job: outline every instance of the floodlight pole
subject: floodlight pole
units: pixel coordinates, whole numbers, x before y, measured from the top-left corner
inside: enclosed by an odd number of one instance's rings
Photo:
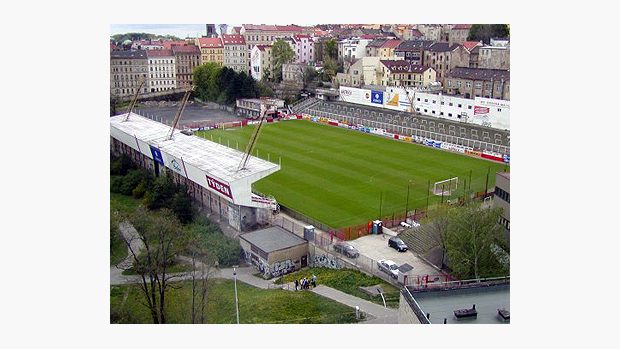
[[[237,324],[239,324],[239,314],[238,305],[237,286],[237,280],[236,271],[237,265],[233,266],[234,285],[235,294],[235,298],[236,316]]]
[[[405,222],[406,222],[408,214],[408,205],[409,199],[410,187],[411,181],[409,181],[407,188],[407,197],[406,201],[405,218]]]

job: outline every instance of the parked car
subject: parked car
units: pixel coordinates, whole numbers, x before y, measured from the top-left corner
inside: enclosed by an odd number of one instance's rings
[[[336,242],[333,246],[334,251],[341,253],[350,258],[356,258],[359,256],[359,252],[352,246],[346,243],[342,242]]]
[[[381,271],[385,272],[393,278],[398,278],[398,267],[399,267],[396,263],[391,260],[387,260],[383,259],[377,262],[378,267]]]
[[[400,252],[404,252],[408,250],[408,247],[400,238],[396,237],[391,237],[388,241],[388,246],[393,248],[399,251]]]

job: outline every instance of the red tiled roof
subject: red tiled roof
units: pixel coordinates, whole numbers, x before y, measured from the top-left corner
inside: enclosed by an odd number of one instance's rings
[[[201,48],[222,48],[223,46],[221,38],[199,38],[198,40]]]
[[[165,49],[161,50],[147,50],[146,53],[147,57],[158,57],[173,56],[173,51],[170,49]]]
[[[424,35],[417,29],[412,29],[411,32],[412,36],[421,37]]]
[[[238,26],[234,26],[236,27],[233,27],[233,31],[236,33],[239,33],[240,32],[242,27]]]
[[[224,45],[241,45],[241,44],[245,45],[245,40],[243,36],[242,35],[230,34],[223,34],[222,37],[222,41]]]
[[[303,28],[299,26],[295,25],[287,25],[283,26],[277,25],[262,25],[245,24],[243,25],[246,31],[250,30],[265,31],[290,31],[301,32]]]
[[[174,54],[181,53],[200,54],[200,51],[198,47],[198,46],[193,45],[181,46],[176,45],[178,46],[172,46],[172,50]]]
[[[277,30],[280,31],[302,31],[302,27],[295,25],[278,26],[276,25]]]
[[[388,40],[380,47],[383,48],[396,48],[402,42],[401,40],[391,39],[392,40]]]
[[[452,30],[469,30],[471,28],[471,24],[457,24],[452,27]]]
[[[473,41],[465,41],[462,45],[469,51],[471,51],[474,47],[483,45],[479,42]]]
[[[310,35],[304,34],[297,34],[292,37],[296,39],[296,40],[304,38],[310,39],[311,38]]]
[[[162,43],[165,49],[170,49],[174,46],[187,46],[187,42],[183,41],[175,41],[172,40],[168,41],[163,41]]]
[[[273,46],[271,45],[255,45],[260,51],[264,51],[267,48],[269,48]]]

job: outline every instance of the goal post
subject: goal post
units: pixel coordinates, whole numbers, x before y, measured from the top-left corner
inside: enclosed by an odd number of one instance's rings
[[[449,196],[458,189],[458,183],[459,177],[454,177],[448,179],[435,182],[433,188],[433,194],[439,196],[443,195],[445,196]]]

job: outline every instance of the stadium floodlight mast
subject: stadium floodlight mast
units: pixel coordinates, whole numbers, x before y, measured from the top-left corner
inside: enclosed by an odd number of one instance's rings
[[[244,155],[237,169],[239,171],[245,169],[248,161],[255,146],[261,131],[262,131],[262,126],[269,110],[276,110],[277,106],[273,101],[266,100],[261,102],[260,109],[261,110],[259,123],[251,136],[249,141]]]
[[[123,121],[128,121],[129,117],[133,110],[136,104],[138,97],[138,96],[140,93],[141,88],[142,88],[146,81],[146,77],[145,76],[142,80],[141,78],[141,82],[128,109],[125,120]]]

